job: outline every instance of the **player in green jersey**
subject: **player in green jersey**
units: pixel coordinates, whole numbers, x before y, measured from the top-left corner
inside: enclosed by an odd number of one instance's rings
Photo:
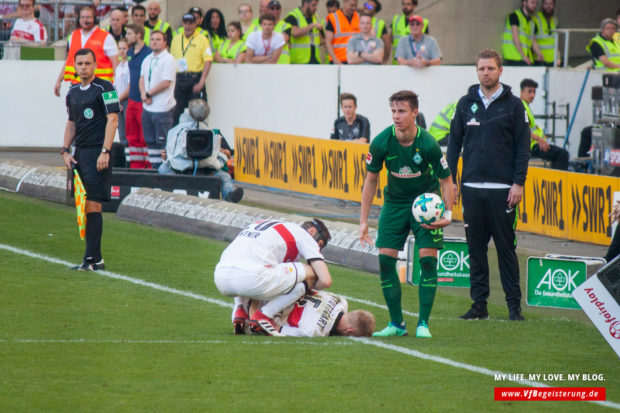
[[[372,140],[367,158],[367,173],[362,192],[360,226],[360,238],[362,245],[372,244],[368,231],[368,216],[376,190],[380,170],[385,166],[388,172],[388,181],[384,191],[384,203],[379,220],[376,245],[379,249],[379,260],[381,287],[389,310],[391,321],[385,329],[373,336],[403,336],[407,334],[406,325],[403,319],[401,301],[401,288],[396,269],[397,253],[403,249],[409,231],[413,232],[420,254],[421,278],[419,288],[419,318],[416,337],[431,338],[428,321],[433,304],[437,285],[437,251],[443,248],[443,228],[451,223],[451,211],[454,200],[454,188],[450,170],[435,139],[425,130],[417,126],[415,122],[418,111],[418,96],[412,91],[401,91],[392,95],[389,100],[394,124],[383,131]],[[414,220],[411,210],[413,201],[418,195],[428,192],[439,193],[439,188],[447,210],[443,218],[430,225],[420,224]]]

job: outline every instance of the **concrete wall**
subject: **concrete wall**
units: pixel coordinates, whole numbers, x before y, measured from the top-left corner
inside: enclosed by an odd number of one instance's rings
[[[438,40],[447,64],[472,64],[473,57],[480,50],[487,47],[498,49],[501,45],[501,36],[507,15],[522,4],[519,0],[420,0],[416,12],[429,19],[431,34]],[[617,0],[598,0],[594,1],[572,0],[558,0],[557,14],[560,28],[597,28],[604,17],[615,17],[615,13],[619,6]],[[161,0],[167,7],[167,19],[175,26],[179,26],[182,14],[195,5],[202,7],[205,11],[209,8],[218,8],[223,12],[226,21],[238,20],[237,7],[243,2],[250,3],[257,17],[259,0]],[[382,0],[383,9],[378,16],[390,23],[393,15],[401,12],[399,0]],[[573,45],[571,54],[585,56],[584,48],[591,35],[576,35],[571,41]],[[280,0],[283,6],[283,15],[301,4],[300,0]],[[325,0],[320,0],[318,13],[321,18],[326,16]],[[363,0],[358,0],[358,5],[363,7]]]
[[[358,112],[369,118],[373,136],[392,123],[387,98],[397,90],[408,89],[413,90],[420,95],[420,110],[424,113],[428,125],[443,107],[466,93],[468,86],[477,82],[474,66],[445,66],[416,70],[407,67],[327,66],[236,65],[214,65],[207,81],[208,96],[211,108],[210,126],[221,129],[232,145],[234,126],[319,138],[329,138],[334,119],[338,116],[338,91],[354,93],[358,98]],[[0,147],[60,147],[67,118],[64,101],[68,86],[65,82],[61,91],[63,98],[58,98],[52,94],[53,85],[63,63],[40,61],[0,61],[0,78],[13,80],[3,83],[0,104],[4,109],[0,114]],[[549,86],[547,100],[561,104],[570,103],[572,112],[576,105],[580,89],[586,72],[574,69],[552,69],[545,80],[545,68],[522,68],[506,67],[501,80],[518,91],[519,82],[526,77],[535,79],[542,86],[532,108],[534,114],[545,114],[545,85]],[[576,156],[580,129],[590,124],[592,117],[590,94],[591,86],[601,84],[601,72],[591,72],[571,136],[571,156]],[[564,123],[558,122],[557,134],[565,134]]]

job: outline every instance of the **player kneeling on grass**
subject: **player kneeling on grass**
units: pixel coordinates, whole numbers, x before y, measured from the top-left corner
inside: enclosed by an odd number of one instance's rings
[[[252,331],[259,334],[273,335],[278,333],[273,322],[274,315],[297,301],[310,288],[320,290],[330,287],[332,279],[320,250],[326,246],[331,236],[325,224],[320,219],[313,219],[300,225],[278,220],[266,220],[255,222],[242,231],[224,251],[215,269],[214,280],[219,291],[224,295],[234,298],[234,308],[235,314],[233,323],[236,334],[243,334],[247,322]],[[258,310],[249,314],[243,304],[249,299],[262,300],[268,302]],[[306,260],[307,264],[300,262],[302,258]]]
[[[303,296],[296,302],[274,315],[274,323],[279,335],[286,336],[307,337],[342,336],[370,337],[375,329],[375,319],[372,313],[362,310],[355,310],[347,313],[348,307],[347,300],[338,295],[322,291],[313,291]],[[234,322],[237,311],[233,309],[232,317]],[[250,308],[254,306],[255,301],[251,301]],[[250,300],[246,300],[243,305],[247,305]],[[248,328],[245,333],[251,333]],[[245,307],[249,313],[249,308]]]

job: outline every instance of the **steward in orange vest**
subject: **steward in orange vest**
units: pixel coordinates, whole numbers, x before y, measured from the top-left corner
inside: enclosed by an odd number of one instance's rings
[[[332,52],[335,57],[341,62],[346,63],[346,47],[349,40],[352,35],[360,32],[359,21],[359,14],[353,10],[351,17],[347,17],[343,11],[345,6],[347,6],[347,2],[345,2],[342,9],[328,15],[326,26],[326,47],[329,54],[329,59],[333,62]],[[355,4],[355,2],[349,2],[349,4]]]
[[[82,30],[75,30],[70,37],[70,46],[66,62],[65,61],[64,80],[69,81],[73,84],[79,83],[80,80],[75,71],[74,64],[74,56],[78,49],[85,48],[91,49],[95,54],[97,65],[95,72],[95,76],[113,83],[114,79],[114,70],[112,62],[104,53],[104,42],[109,33],[95,26],[95,29],[82,48],[82,37],[81,39]]]

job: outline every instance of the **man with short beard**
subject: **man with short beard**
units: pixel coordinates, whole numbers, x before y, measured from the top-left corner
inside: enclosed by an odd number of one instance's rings
[[[534,53],[538,60],[542,61],[543,57],[535,37],[534,36],[534,23],[531,19],[536,11],[537,0],[522,0],[522,7],[512,12],[507,18],[505,28],[503,33],[502,54],[503,64],[507,66],[531,66],[534,62]]]
[[[173,36],[171,27],[169,23],[162,21],[159,17],[161,13],[161,7],[158,1],[153,0],[155,1],[151,1],[147,7],[147,12],[148,18],[145,22],[144,25],[152,30],[160,30],[165,34],[166,38],[166,44],[169,49],[172,41]]]

